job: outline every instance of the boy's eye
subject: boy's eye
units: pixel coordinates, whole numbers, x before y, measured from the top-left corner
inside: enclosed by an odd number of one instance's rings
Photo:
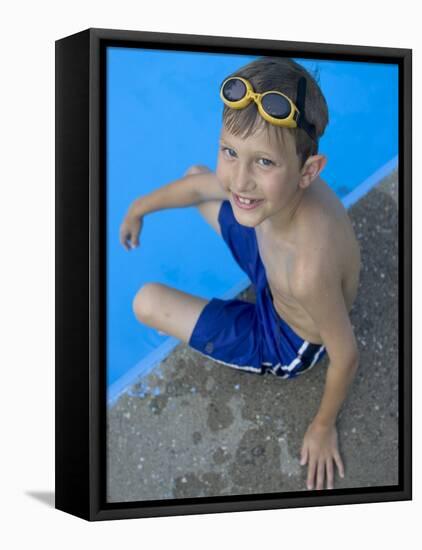
[[[274,163],[270,160],[265,158],[260,158],[259,161],[262,161],[263,164],[261,165],[266,166],[270,166]]]
[[[227,155],[232,158],[236,156],[236,154],[234,150],[230,148],[226,147],[222,147],[221,149],[223,153],[227,152]]]
[[[228,147],[222,146],[221,151],[226,154],[229,158],[235,158],[236,156],[236,152],[232,149]],[[262,163],[261,165],[266,167],[274,165],[274,162],[269,159],[265,158],[259,158],[258,161],[259,163],[263,162]]]

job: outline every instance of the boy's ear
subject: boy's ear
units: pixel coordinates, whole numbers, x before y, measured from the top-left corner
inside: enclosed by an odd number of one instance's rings
[[[310,185],[313,180],[317,178],[324,168],[326,164],[328,159],[325,155],[314,155],[307,158],[301,170],[299,185],[303,190]]]

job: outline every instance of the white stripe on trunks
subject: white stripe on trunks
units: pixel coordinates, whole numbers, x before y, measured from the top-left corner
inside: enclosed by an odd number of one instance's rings
[[[286,369],[289,373],[301,360],[300,358],[308,346],[310,342],[304,341],[302,345],[298,351],[298,356],[294,359],[293,359],[289,365],[284,365],[283,367],[280,363],[276,365],[273,369],[274,374],[276,374],[279,370],[286,371]]]
[[[288,366],[284,367],[284,368],[290,372],[291,371],[295,368],[297,364],[301,362],[301,357],[308,347],[310,345],[308,341],[304,341],[302,345],[298,351],[298,355],[297,356]]]
[[[216,359],[213,357],[209,355],[205,354],[194,348],[191,348],[195,351],[206,357],[211,360],[224,365],[241,370],[243,370],[253,372],[261,372],[261,368],[257,367],[249,366],[242,366],[229,363]]]
[[[325,348],[325,346],[321,346],[319,350],[315,355],[313,360],[311,364],[308,368],[310,368],[314,366],[314,365],[317,361],[319,357]]]
[[[276,366],[270,370],[275,374],[280,370],[284,371],[285,370],[291,372],[297,364],[301,361],[301,357],[306,349],[310,344],[308,341],[304,341],[304,342],[298,352],[298,356],[287,366],[281,366],[281,364],[276,365]],[[321,354],[326,347],[322,345],[314,355],[313,359],[311,363],[307,368],[302,371],[298,372],[299,375],[311,369],[317,362]]]
[[[310,344],[308,341],[304,341],[301,347],[298,351],[298,356],[288,365],[282,367],[280,362],[273,367],[271,362],[263,362],[262,365],[271,367],[270,370],[275,375],[279,370],[291,372],[294,368],[301,360],[301,356]],[[203,353],[193,347],[192,349],[207,358],[229,367],[251,372],[261,372],[261,368],[250,366],[242,366],[225,362]],[[319,350],[315,354],[312,363],[304,371],[297,373],[300,374],[307,371],[315,365],[320,355],[324,349],[322,345]],[[285,379],[289,377],[288,373],[278,376]]]
[[[297,372],[297,375],[299,375],[303,374],[308,371],[317,363],[318,359],[322,352],[325,348],[324,346],[321,346],[317,352],[316,352],[312,361],[310,365],[303,370]]]
[[[266,367],[270,367],[269,372],[275,375],[277,370],[278,370],[281,365],[279,362],[277,365],[273,366],[272,363],[268,362],[263,362],[262,365]],[[280,378],[288,378],[289,375],[287,374],[283,375],[279,375]]]

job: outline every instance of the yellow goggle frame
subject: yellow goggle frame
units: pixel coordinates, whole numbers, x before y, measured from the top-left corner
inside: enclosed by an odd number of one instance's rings
[[[257,104],[258,110],[263,119],[277,126],[291,128],[297,128],[298,126],[297,121],[300,114],[299,110],[289,97],[278,91],[267,91],[263,93],[258,93],[254,91],[250,82],[242,77],[228,77],[222,84],[220,90],[220,96],[223,102],[229,107],[235,109],[243,109],[253,101]],[[276,94],[283,97],[290,104],[290,114],[285,118],[277,118],[272,116],[266,112],[262,104],[262,98],[268,94]],[[245,96],[239,100],[233,101],[228,100],[223,94],[223,89],[227,82],[235,79],[242,81],[246,88]]]

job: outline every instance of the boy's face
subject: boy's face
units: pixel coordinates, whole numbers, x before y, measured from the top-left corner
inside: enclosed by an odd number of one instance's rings
[[[223,124],[220,138],[216,175],[224,188],[228,192],[235,217],[240,224],[251,227],[256,227],[265,220],[275,220],[280,219],[280,214],[288,214],[299,194],[300,167],[293,140],[289,135],[283,148],[274,141],[270,141],[266,130],[259,130],[247,138],[243,139],[228,132]]]

